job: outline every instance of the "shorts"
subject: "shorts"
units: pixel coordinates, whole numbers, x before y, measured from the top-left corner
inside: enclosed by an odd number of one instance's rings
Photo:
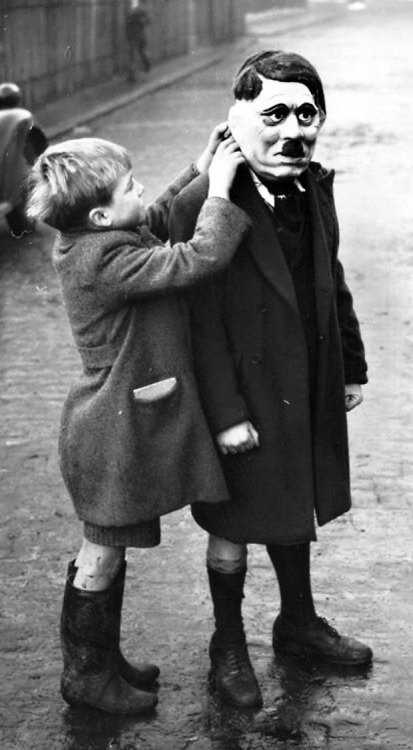
[[[84,523],[84,537],[88,540],[92,542],[103,546],[149,548],[160,545],[161,537],[160,519],[157,518],[150,521],[140,523],[132,526],[118,527],[103,527],[88,523]]]

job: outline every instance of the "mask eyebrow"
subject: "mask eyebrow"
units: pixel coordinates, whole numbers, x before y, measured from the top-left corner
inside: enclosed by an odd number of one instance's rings
[[[304,111],[311,111],[314,115],[318,113],[318,109],[315,105],[310,102],[305,102],[295,109],[298,114],[299,114],[303,112]]]
[[[268,115],[272,114],[277,111],[281,110],[286,112],[290,111],[291,108],[286,105],[287,104],[282,103],[278,103],[264,110],[262,110],[260,114],[264,115]]]
[[[286,113],[292,111],[294,111],[300,114],[304,111],[309,110],[311,111],[313,115],[318,114],[318,109],[313,103],[309,102],[304,102],[297,107],[294,106],[290,107],[283,103],[279,103],[268,108],[260,112],[261,115],[270,115],[278,111],[278,112],[282,111]]]

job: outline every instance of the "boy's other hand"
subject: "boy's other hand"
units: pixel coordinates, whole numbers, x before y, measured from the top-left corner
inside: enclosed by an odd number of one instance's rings
[[[234,454],[247,451],[259,446],[259,437],[258,433],[249,421],[244,422],[229,428],[219,433],[216,438],[220,451],[225,455],[229,453]]]
[[[213,157],[220,143],[228,137],[229,137],[230,133],[227,122],[225,121],[215,126],[209,138],[207,146],[198,159],[196,165],[200,173],[207,171],[211,163]]]
[[[350,411],[362,403],[363,399],[362,387],[358,384],[350,384],[345,386],[345,405],[346,411]]]
[[[238,168],[245,160],[237,144],[231,135],[220,143],[212,160],[209,170],[209,188],[208,197],[221,197],[228,200],[231,186]]]

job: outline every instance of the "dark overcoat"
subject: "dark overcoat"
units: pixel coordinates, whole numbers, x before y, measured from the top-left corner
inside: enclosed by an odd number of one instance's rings
[[[54,251],[54,263],[61,282],[65,304],[75,341],[83,363],[83,370],[70,391],[63,410],[60,437],[60,452],[62,473],[80,519],[98,526],[128,526],[152,519],[193,502],[218,502],[228,498],[228,493],[200,403],[193,373],[186,306],[181,296],[186,288],[222,268],[229,260],[249,225],[248,217],[238,207],[221,198],[209,198],[203,207],[192,241],[170,247],[160,242],[167,239],[169,207],[176,192],[194,176],[189,169],[147,212],[148,227],[138,227],[137,232],[111,231],[66,234],[59,239]]]
[[[229,267],[194,298],[193,319],[196,371],[206,414],[213,434],[248,419],[259,432],[260,446],[245,453],[222,456],[221,461],[233,501],[221,507],[196,506],[193,510],[194,518],[209,532],[237,543],[294,543],[315,539],[315,515],[320,526],[347,511],[350,505],[348,442],[344,395],[345,383],[365,383],[367,367],[358,323],[342,266],[338,259],[338,229],[332,189],[333,174],[313,163],[304,177],[311,223],[318,347],[316,394],[310,394],[308,351],[292,278],[280,246],[272,211],[258,193],[247,169],[239,169],[231,194],[232,200],[249,214],[254,224]],[[190,234],[206,193],[207,177],[194,180],[176,199],[171,214],[171,238],[183,240]]]

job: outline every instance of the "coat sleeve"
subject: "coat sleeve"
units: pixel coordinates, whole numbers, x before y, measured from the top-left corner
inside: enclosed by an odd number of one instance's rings
[[[197,222],[193,238],[187,242],[178,242],[171,247],[156,244],[157,240],[149,234],[146,242],[142,242],[131,233],[119,233],[119,241],[114,241],[113,233],[108,233],[105,246],[101,249],[99,264],[95,271],[93,281],[95,292],[100,299],[100,304],[107,309],[122,306],[140,298],[175,292],[191,286],[222,269],[229,261],[249,227],[249,219],[243,211],[223,198],[214,197],[207,200],[202,209]],[[125,237],[131,241],[125,242]]]
[[[199,286],[191,296],[191,322],[194,357],[194,368],[198,383],[205,413],[212,432],[216,434],[227,428],[246,420],[249,416],[247,405],[239,390],[236,367],[224,324],[222,286],[225,280],[221,274]],[[176,198],[171,213],[171,239],[175,241],[184,241],[192,237],[206,188],[205,180],[200,180],[193,190],[185,191]]]
[[[354,309],[352,296],[345,280],[344,270],[340,261],[337,261],[336,274],[336,289],[338,320],[340,329],[342,344],[345,379],[346,384],[363,384],[367,383],[367,364],[365,358],[365,353],[358,320]]]
[[[156,199],[148,208],[146,212],[146,222],[151,232],[157,237],[164,242],[169,239],[169,229],[168,231],[170,209],[175,198],[178,193],[195,178],[199,176],[199,172],[196,166],[193,164],[178,175],[177,177]],[[192,233],[188,239],[192,237]]]
[[[249,410],[239,387],[235,360],[230,347],[223,316],[222,293],[223,277],[212,280],[202,286],[192,298],[191,311],[191,322],[194,358],[194,369],[199,387],[201,398],[211,431],[216,434],[230,427],[250,419]]]

